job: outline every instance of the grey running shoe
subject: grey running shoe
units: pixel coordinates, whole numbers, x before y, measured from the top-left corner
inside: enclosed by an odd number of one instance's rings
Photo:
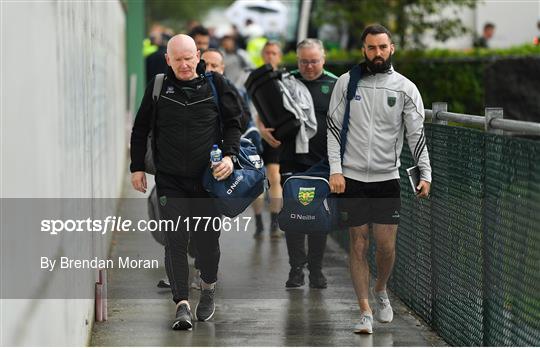
[[[199,321],[206,321],[212,318],[214,314],[215,310],[215,306],[214,299],[215,288],[210,289],[201,289],[201,293],[200,297],[199,302],[196,308],[196,316]]]
[[[354,333],[359,334],[372,334],[373,330],[372,331],[373,320],[373,316],[366,313],[363,313],[361,317],[360,323],[355,326],[354,329]]]
[[[379,322],[384,323],[390,323],[393,319],[393,310],[390,304],[390,302],[386,291],[380,292],[375,292],[374,288],[372,288],[371,291],[374,297],[376,302],[375,317]]]
[[[188,305],[184,303],[181,303],[177,308],[176,312],[176,316],[173,322],[172,327],[173,330],[190,330],[192,327],[192,316]]]

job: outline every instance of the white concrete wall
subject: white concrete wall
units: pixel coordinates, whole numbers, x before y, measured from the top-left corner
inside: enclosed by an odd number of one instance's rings
[[[0,2],[1,20],[1,88],[0,92],[1,140],[1,165],[2,171],[0,192],[4,206],[9,206],[12,198],[81,198],[76,205],[73,200],[51,200],[51,204],[63,212],[65,217],[115,215],[115,199],[101,205],[99,198],[118,198],[121,193],[122,181],[127,165],[126,113],[125,14],[119,1],[26,1]],[[36,276],[19,275],[29,288],[44,292],[51,283],[68,288],[77,286],[90,295],[82,299],[40,299],[48,295],[38,295],[36,299],[3,299],[0,304],[1,321],[0,345],[62,345],[77,346],[87,344],[94,313],[92,295],[97,275],[94,269],[70,274],[37,272]],[[28,239],[21,244],[22,231],[6,229],[2,224],[2,261],[15,260],[23,249],[26,255],[43,254],[45,250],[51,255],[76,254],[79,258],[106,257],[110,240],[110,234],[104,237],[89,233],[79,233],[76,238],[37,236],[38,229],[25,230]],[[17,262],[4,263],[3,269],[19,270]],[[3,271],[1,282],[10,281]]]

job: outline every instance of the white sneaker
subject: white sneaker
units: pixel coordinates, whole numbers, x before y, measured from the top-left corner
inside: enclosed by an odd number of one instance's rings
[[[372,334],[373,330],[372,331],[373,320],[373,316],[369,314],[365,313],[361,314],[361,319],[359,324],[355,325],[354,329],[354,333],[359,334]]]
[[[380,292],[375,292],[374,288],[372,288],[371,291],[376,301],[375,317],[379,322],[384,323],[390,323],[393,319],[393,311],[386,291]]]

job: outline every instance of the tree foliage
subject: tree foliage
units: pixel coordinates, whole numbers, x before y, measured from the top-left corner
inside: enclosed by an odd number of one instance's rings
[[[423,48],[421,40],[424,33],[433,33],[435,39],[443,42],[450,38],[462,35],[470,31],[463,24],[458,16],[441,16],[444,9],[452,9],[455,15],[465,8],[471,8],[475,6],[476,0],[343,0],[317,0],[314,20],[318,23],[345,23],[349,29],[349,34],[358,39],[364,27],[373,23],[379,23],[387,27],[394,35],[394,40],[400,48]]]
[[[520,65],[516,71],[536,71],[540,57],[540,47],[532,44],[525,44],[503,49],[486,49],[454,50],[442,49],[420,50],[398,50],[393,59],[393,63],[396,70],[414,82],[420,90],[425,106],[430,109],[432,102],[444,101],[449,103],[449,108],[452,112],[483,115],[486,101],[485,97],[486,82],[484,78],[486,69],[492,69],[495,62],[505,61]],[[327,53],[326,58],[325,69],[339,76],[345,73],[355,64],[363,60],[363,56],[360,50],[350,51],[332,51]],[[289,70],[297,67],[296,53],[292,52],[284,56],[284,64]],[[512,90],[517,90],[516,84],[523,86],[522,75],[517,75],[512,78],[508,88]],[[534,100],[522,101],[520,105],[537,105]],[[536,81],[534,73],[528,80]],[[540,117],[537,113],[531,112],[532,117]],[[531,111],[539,108],[530,107]],[[512,106],[515,111],[517,106]],[[524,61],[527,65],[522,66]],[[505,109],[505,118],[507,113]]]
[[[215,8],[226,8],[235,1],[233,0],[149,0],[145,2],[146,10],[146,20],[147,26],[151,25],[152,23],[159,22],[172,28],[178,32],[184,30],[186,23],[190,20],[194,20],[201,21],[209,11]]]

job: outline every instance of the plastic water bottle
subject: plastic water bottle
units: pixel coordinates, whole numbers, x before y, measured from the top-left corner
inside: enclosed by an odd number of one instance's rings
[[[222,152],[219,148],[217,144],[214,144],[210,153],[210,159],[212,168],[213,167],[219,163],[222,159]]]

